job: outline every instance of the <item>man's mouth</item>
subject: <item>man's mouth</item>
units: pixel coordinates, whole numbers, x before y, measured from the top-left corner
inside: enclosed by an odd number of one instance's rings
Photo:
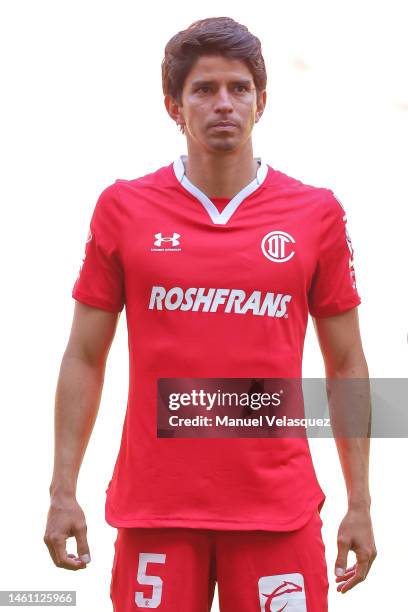
[[[233,129],[237,127],[234,123],[226,121],[222,121],[211,125],[210,127],[214,129],[221,130],[229,130]]]

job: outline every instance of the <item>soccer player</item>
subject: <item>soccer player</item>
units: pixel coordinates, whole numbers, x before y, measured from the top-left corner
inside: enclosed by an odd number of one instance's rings
[[[76,299],[72,330],[62,363],[56,394],[54,471],[50,488],[51,500],[44,540],[56,566],[74,570],[85,568],[90,559],[84,514],[76,499],[76,483],[81,463],[97,415],[107,356],[122,309],[126,306],[130,368],[128,403],[118,458],[107,489],[106,521],[117,529],[110,592],[115,612],[126,612],[154,608],[169,612],[202,612],[210,610],[217,582],[221,612],[291,611],[326,612],[329,583],[319,514],[326,498],[317,480],[306,437],[173,437],[159,427],[157,408],[159,378],[301,379],[303,346],[309,312],[313,320],[329,379],[369,378],[360,337],[357,308],[361,301],[356,286],[352,248],[343,207],[331,189],[307,185],[253,156],[251,134],[266,105],[266,72],[259,39],[229,17],[202,19],[174,36],[166,45],[162,73],[165,108],[186,137],[187,154],[147,175],[130,180],[118,179],[101,192],[92,215],[83,261],[71,295]],[[335,565],[337,589],[344,593],[366,578],[376,553],[371,520],[368,475],[369,438],[336,438],[349,505],[338,531],[338,554]],[[77,539],[77,556],[66,554],[65,541],[71,535]],[[350,550],[356,552],[356,564],[348,568],[346,559]]]

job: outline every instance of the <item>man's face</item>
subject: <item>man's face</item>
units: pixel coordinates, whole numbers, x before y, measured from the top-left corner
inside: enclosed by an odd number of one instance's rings
[[[207,55],[199,57],[193,66],[185,81],[181,98],[182,105],[173,105],[173,116],[184,128],[186,137],[200,147],[214,151],[230,151],[238,148],[244,144],[251,135],[254,123],[258,121],[262,113],[266,100],[266,92],[262,92],[258,105],[256,91],[252,75],[245,63],[240,60],[216,56]]]

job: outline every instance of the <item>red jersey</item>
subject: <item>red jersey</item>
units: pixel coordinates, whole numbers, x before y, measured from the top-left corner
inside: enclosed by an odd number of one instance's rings
[[[322,506],[326,497],[316,478],[307,438],[170,439],[157,437],[157,382],[158,378],[302,378],[302,356],[309,311],[314,318],[332,316],[357,306],[361,301],[356,288],[351,241],[346,229],[345,210],[330,189],[310,186],[275,169],[258,159],[257,177],[228,202],[224,197],[212,201],[187,179],[184,170],[184,155],[176,161],[136,180],[117,180],[102,192],[93,211],[83,262],[71,295],[78,301],[113,312],[120,312],[125,304],[129,343],[129,393],[121,444],[114,470],[106,492],[106,522],[115,527],[182,527],[251,530],[295,530],[306,524],[317,506]]]

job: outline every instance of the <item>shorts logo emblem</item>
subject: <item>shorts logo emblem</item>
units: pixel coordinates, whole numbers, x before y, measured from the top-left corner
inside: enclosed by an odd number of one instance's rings
[[[258,582],[261,610],[261,612],[307,612],[303,575],[299,573],[286,574],[267,576],[261,577]]]

